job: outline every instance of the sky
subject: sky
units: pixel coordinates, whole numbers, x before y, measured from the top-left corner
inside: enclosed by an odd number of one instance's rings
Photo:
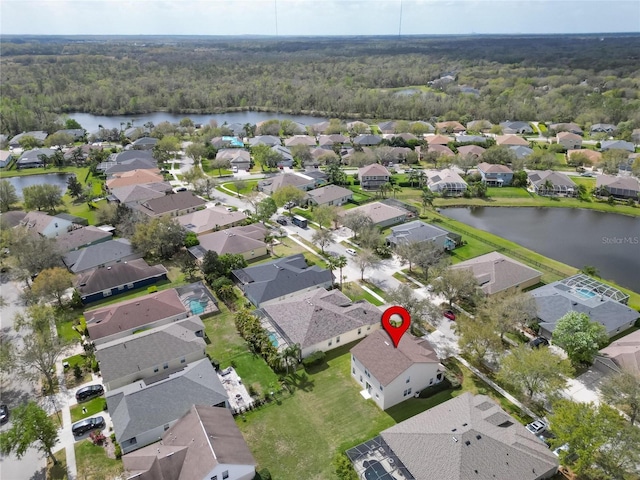
[[[399,35],[480,34],[494,34],[640,32],[640,0],[349,0],[0,0],[0,33],[5,34],[65,35],[274,35],[282,36],[305,35]]]

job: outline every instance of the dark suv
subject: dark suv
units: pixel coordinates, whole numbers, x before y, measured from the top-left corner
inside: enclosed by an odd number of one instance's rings
[[[529,345],[533,348],[539,348],[542,346],[548,346],[549,344],[548,340],[546,338],[542,337],[537,337],[535,338],[529,342]]]
[[[96,384],[98,385],[91,385],[81,388],[76,392],[75,396],[77,401],[80,402],[84,401],[100,396],[104,393],[104,389],[102,385]]]
[[[104,419],[102,416],[98,416],[82,420],[72,425],[72,431],[74,436],[80,436],[84,434],[89,431],[96,429],[101,429],[105,428],[106,424]]]

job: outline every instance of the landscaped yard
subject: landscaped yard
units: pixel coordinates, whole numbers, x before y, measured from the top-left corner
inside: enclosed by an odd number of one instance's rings
[[[526,189],[517,187],[488,187],[487,190],[487,197],[504,198],[531,198],[531,195]]]
[[[91,365],[87,365],[87,356],[84,354],[79,354],[64,359],[62,363],[66,362],[70,365],[65,370],[65,380],[67,387],[71,388],[87,382],[91,380],[91,370],[90,372]],[[75,368],[77,366],[82,370],[82,375],[79,379],[75,377]]]
[[[84,440],[75,444],[75,450],[78,476],[76,478],[86,480],[104,480],[118,478],[124,471],[122,461],[107,457],[104,446],[93,445],[91,441]]]
[[[343,285],[342,292],[354,302],[360,300],[366,300],[374,305],[379,306],[384,303],[380,301],[372,295],[364,290],[358,283],[354,282],[348,282]]]
[[[245,185],[240,190],[240,194],[246,194],[255,189],[259,180],[244,180]],[[233,182],[228,182],[221,185],[225,187],[225,188],[235,193],[237,192],[235,186]],[[218,188],[225,193],[229,193],[228,191]]]
[[[98,414],[106,409],[106,402],[105,398],[101,396],[93,399],[92,400],[75,405],[70,408],[72,422],[76,422],[82,419]],[[86,409],[86,412],[83,412],[83,409]]]

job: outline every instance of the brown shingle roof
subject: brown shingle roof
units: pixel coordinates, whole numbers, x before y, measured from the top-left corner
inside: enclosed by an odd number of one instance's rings
[[[385,176],[389,177],[390,173],[387,168],[380,164],[375,163],[358,169],[358,177],[361,178],[364,176]]]
[[[496,137],[496,141],[497,145],[516,146],[529,146],[529,142],[525,139],[517,135],[510,134],[512,135],[501,135]]]
[[[150,169],[148,170],[136,170],[119,173],[112,178],[106,181],[106,185],[108,189],[138,184],[143,184],[157,182],[162,182],[165,178],[160,174],[158,169]]]
[[[623,369],[632,373],[640,377],[640,330],[637,330],[613,342],[608,346],[600,351],[600,354],[614,360],[617,365]]]
[[[386,332],[377,330],[364,339],[357,345],[350,350],[351,354],[385,387],[415,363],[439,363],[438,357],[429,341],[406,333],[402,336],[397,348],[394,347],[390,338]]]
[[[266,229],[262,224],[253,224],[252,225],[235,227],[224,230],[203,235],[199,237],[201,249],[215,251],[220,255],[228,253],[231,254],[241,254],[256,249],[264,248],[266,244],[264,241]]]
[[[449,137],[442,135],[435,135],[431,136],[426,136],[425,138],[429,146],[430,145],[446,145],[450,142],[452,141]]]
[[[458,153],[461,155],[472,155],[479,156],[483,154],[481,153],[484,153],[486,149],[477,145],[465,145],[467,146],[463,146],[457,147]]]
[[[513,171],[508,167],[504,165],[496,164],[491,164],[484,162],[481,163],[476,166],[480,170],[487,173],[513,173]]]
[[[115,334],[121,331],[143,326],[159,320],[187,312],[186,308],[181,301],[175,288],[162,291],[93,310],[89,310],[84,313],[90,338],[94,340]]]
[[[206,201],[195,195],[195,193],[188,191],[182,191],[184,192],[171,193],[158,198],[151,199],[143,203],[139,207],[140,210],[149,215],[155,216],[177,211],[194,208],[205,205]]]
[[[593,150],[587,149],[575,149],[573,150],[569,150],[566,154],[570,157],[575,154],[578,153],[583,154],[594,163],[600,161],[602,157],[601,153]]]

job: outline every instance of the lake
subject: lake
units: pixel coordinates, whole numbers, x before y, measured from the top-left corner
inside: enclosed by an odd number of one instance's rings
[[[100,124],[105,128],[121,128],[121,122],[133,122],[133,126],[141,126],[150,121],[157,125],[163,122],[177,123],[184,118],[188,117],[195,123],[207,124],[210,120],[215,119],[218,125],[236,123],[244,124],[249,123],[254,125],[260,122],[272,119],[286,119],[301,123],[305,125],[310,125],[328,120],[327,118],[304,115],[292,115],[280,113],[268,112],[242,111],[217,114],[177,114],[165,112],[156,112],[138,115],[100,116],[87,113],[70,113],[66,115],[76,120],[89,133],[98,131]]]
[[[446,216],[485,231],[512,241],[548,257],[578,268],[591,265],[596,267],[603,279],[609,279],[636,292],[640,292],[640,218],[582,209],[559,208],[509,207],[476,207],[472,208],[443,208],[442,213]]]
[[[62,189],[63,195],[66,190],[68,178],[69,178],[75,174],[63,173],[53,173],[49,174],[40,174],[25,176],[18,176],[5,178],[15,187],[18,196],[22,199],[22,190],[26,187],[39,184],[49,184],[58,186]]]

